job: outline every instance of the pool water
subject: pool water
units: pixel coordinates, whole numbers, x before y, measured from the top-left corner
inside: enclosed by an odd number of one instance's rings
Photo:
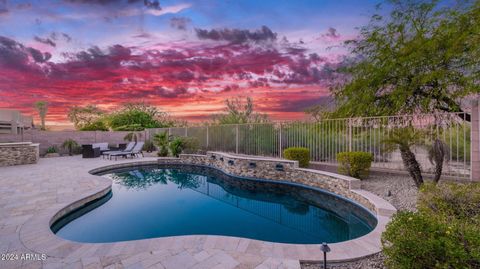
[[[376,218],[364,208],[345,199],[328,193],[288,184],[284,184],[230,177],[211,167],[177,166],[144,166],[115,170],[103,175],[113,180],[112,191],[107,195],[64,217],[52,225],[52,229],[59,237],[80,242],[113,242],[160,237],[186,235],[220,235],[240,237],[276,242],[304,244],[329,243],[344,241],[361,236],[371,231],[376,224]]]

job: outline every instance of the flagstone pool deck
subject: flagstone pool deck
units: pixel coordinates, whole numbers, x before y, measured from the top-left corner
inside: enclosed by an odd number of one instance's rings
[[[142,162],[156,162],[157,158],[145,158],[113,161],[100,159],[83,159],[79,156],[41,159],[37,164],[0,167],[0,252],[2,259],[11,258],[11,260],[0,260],[0,268],[183,268],[300,268],[299,260],[322,260],[323,255],[317,245],[298,245],[266,242],[250,239],[222,236],[200,235],[167,237],[112,243],[81,243],[69,241],[56,236],[50,229],[52,219],[60,212],[66,212],[108,192],[111,186],[110,179],[89,174],[88,171],[107,165]],[[377,212],[378,224],[372,232],[360,238],[330,245],[332,252],[328,254],[330,260],[350,260],[380,252],[380,236],[394,209],[382,199],[362,190],[356,190],[377,204],[379,208]],[[32,255],[25,259],[25,254]]]

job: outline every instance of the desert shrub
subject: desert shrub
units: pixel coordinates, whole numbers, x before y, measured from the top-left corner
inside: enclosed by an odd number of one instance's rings
[[[285,149],[283,153],[284,158],[290,160],[295,160],[299,162],[299,167],[308,167],[310,160],[310,153],[309,149],[301,147],[291,147],[286,149]]]
[[[57,153],[58,151],[57,147],[55,146],[50,146],[49,148],[48,146],[46,153]]]
[[[199,146],[199,143],[197,139],[193,137],[176,137],[169,143],[169,147],[171,152],[173,156],[177,157],[182,153],[193,153],[197,151]]]
[[[190,154],[195,153],[198,151],[199,147],[199,142],[197,138],[193,137],[182,137],[183,148],[182,152],[185,153]]]
[[[431,184],[424,184],[421,190],[421,194],[418,199],[418,203],[417,207],[419,211],[425,214],[434,215],[448,220],[453,219],[457,219],[472,222],[476,222],[480,226],[480,184],[468,184],[444,183],[438,186]]]
[[[150,140],[145,140],[144,145],[142,149],[143,151],[150,152],[154,151],[156,149],[154,143]]]
[[[114,131],[142,131],[146,128],[143,127],[139,124],[129,124],[131,125],[126,125],[118,126],[113,128]]]
[[[368,176],[370,167],[373,160],[373,154],[366,152],[341,152],[337,154],[337,160],[339,164],[339,169],[338,167],[339,172],[357,178],[363,178]]]
[[[100,120],[96,120],[96,121],[86,124],[79,129],[79,130],[84,131],[107,131],[109,130],[107,126],[104,121]]]
[[[169,143],[169,147],[171,152],[173,156],[178,157],[179,155],[182,151],[182,141],[181,137],[176,137]]]
[[[399,212],[395,214],[382,236],[383,253],[385,254],[387,267],[394,268],[480,268],[480,228],[478,203],[480,195],[480,184],[459,185],[451,183],[438,186],[427,185],[422,188],[419,195],[418,212]]]
[[[80,147],[78,143],[74,140],[72,139],[66,139],[63,143],[61,147],[68,150],[70,156],[72,156],[76,151],[77,153],[76,149]]]
[[[135,108],[130,109],[124,109],[120,111],[110,114],[108,118],[110,127],[114,130],[118,130],[121,126],[138,126],[142,130],[146,128],[159,128],[163,126],[160,122],[158,122],[152,114],[142,110]],[[127,131],[135,131],[130,129]]]

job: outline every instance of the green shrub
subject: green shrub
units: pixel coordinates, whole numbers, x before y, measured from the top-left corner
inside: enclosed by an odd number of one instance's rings
[[[139,124],[129,124],[131,125],[126,125],[118,126],[113,128],[114,131],[142,131],[146,128],[143,127]]]
[[[74,140],[72,139],[68,139],[63,142],[62,147],[63,149],[67,149],[69,153],[69,156],[72,156],[76,151],[77,153],[76,149],[80,147],[78,143]]]
[[[338,167],[339,172],[356,178],[363,178],[368,176],[370,167],[373,160],[373,154],[365,152],[341,152],[337,154],[337,160],[339,164],[339,169]]]
[[[169,137],[166,131],[161,133],[158,133],[154,135],[153,140],[158,149],[157,155],[160,157],[164,157],[168,156],[169,150],[168,152],[169,142]]]
[[[310,152],[308,148],[298,147],[292,147],[285,149],[283,153],[284,158],[290,160],[295,160],[299,162],[299,167],[307,167],[309,166],[310,158]]]
[[[418,199],[417,207],[420,212],[431,215],[443,218],[448,220],[453,219],[457,219],[472,222],[476,222],[480,226],[480,183],[471,184],[443,183],[439,185],[429,184],[424,184],[421,190],[421,194]]]
[[[85,125],[78,130],[85,131],[107,131],[109,130],[104,121],[100,120],[97,120],[93,122]]]
[[[150,140],[145,140],[144,145],[142,149],[142,150],[147,152],[151,152],[155,150],[155,146],[153,142]]]
[[[170,150],[173,156],[177,157],[182,153],[194,153],[198,150],[199,146],[198,140],[196,138],[192,137],[176,137],[169,143]]]
[[[169,143],[169,147],[171,152],[173,156],[178,157],[180,153],[181,155],[183,144],[182,146],[182,141],[181,137],[176,137]]]
[[[443,184],[439,186],[428,185],[423,187],[419,195],[418,212],[398,212],[387,226],[386,230],[382,235],[383,252],[386,257],[386,265],[390,268],[480,268],[480,228],[478,202],[480,195],[480,184],[459,185],[455,184]]]
[[[55,146],[50,146],[49,148],[48,146],[46,153],[57,153],[58,151],[57,147]]]
[[[160,122],[155,119],[154,115],[146,111],[139,110],[138,108],[133,108],[129,109],[124,109],[120,111],[110,114],[108,118],[109,123],[110,127],[114,130],[119,130],[119,128],[125,128],[125,126],[136,126],[139,128],[125,130],[128,131],[136,131],[140,129],[143,130],[146,128],[159,128],[164,126]]]

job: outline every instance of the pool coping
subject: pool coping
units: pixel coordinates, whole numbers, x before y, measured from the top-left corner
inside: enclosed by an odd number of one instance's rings
[[[27,248],[33,252],[44,253],[51,257],[66,259],[78,258],[88,252],[97,253],[121,254],[130,255],[152,249],[185,249],[194,248],[198,249],[199,245],[205,250],[213,249],[254,255],[270,258],[304,261],[323,261],[323,255],[318,244],[293,244],[269,242],[259,240],[229,236],[207,235],[185,235],[107,243],[83,243],[71,241],[58,237],[50,230],[50,226],[61,217],[93,200],[100,198],[111,190],[112,181],[107,178],[91,174],[99,171],[130,166],[157,164],[158,160],[152,161],[133,160],[118,164],[97,166],[92,169],[85,169],[84,173],[76,177],[87,177],[99,183],[95,188],[83,193],[79,193],[67,203],[57,203],[33,216],[23,224],[19,232],[20,239]],[[328,256],[329,261],[335,262],[355,260],[381,252],[381,235],[395,210],[393,206],[383,199],[367,191],[359,189],[350,190],[364,197],[375,205],[375,212],[377,219],[377,225],[370,233],[358,238],[338,243],[329,244],[331,251]],[[176,158],[162,158],[162,160],[179,160]],[[328,175],[337,175],[332,172]]]

